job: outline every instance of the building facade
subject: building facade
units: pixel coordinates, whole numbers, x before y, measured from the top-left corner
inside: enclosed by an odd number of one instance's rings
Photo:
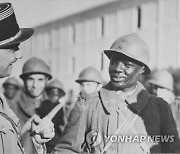
[[[81,70],[89,65],[93,66],[102,72],[104,80],[108,80],[108,69],[109,61],[103,53],[103,49],[109,49],[113,41],[119,36],[133,32],[137,32],[147,43],[149,45],[150,53],[150,65],[151,69],[159,68],[180,67],[180,0],[118,0],[80,13],[57,20],[56,21],[35,27],[35,35],[21,47],[24,52],[24,60],[19,63],[15,73],[20,73],[22,68],[22,64],[27,59],[33,56],[39,57],[45,60],[50,66],[53,76],[56,77],[64,83],[66,89],[77,88],[78,84],[73,81],[78,78],[78,76]]]

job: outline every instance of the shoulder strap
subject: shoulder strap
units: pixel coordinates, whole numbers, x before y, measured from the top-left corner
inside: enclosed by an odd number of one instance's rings
[[[6,114],[2,112],[0,112],[0,115],[10,122],[17,136],[17,143],[19,147],[20,148],[22,153],[24,154],[24,150],[21,143],[21,137],[20,133],[17,128],[17,126],[13,120],[11,119],[13,118],[11,118]]]
[[[138,115],[137,115],[132,112],[128,115],[128,116],[124,121],[120,127],[118,128],[114,134],[115,135],[122,134],[132,126],[135,121],[138,117]],[[112,144],[112,142],[110,141],[108,141],[102,151],[101,154],[103,154],[109,149]]]
[[[13,128],[17,135],[18,134],[20,137],[20,134],[18,130],[17,131],[17,126],[11,118],[6,114],[2,112],[0,112],[0,115],[4,117],[4,118],[10,122]],[[19,138],[19,137],[18,136],[18,138]]]

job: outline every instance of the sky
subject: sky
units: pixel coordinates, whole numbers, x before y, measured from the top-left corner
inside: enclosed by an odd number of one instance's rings
[[[13,5],[18,23],[21,27],[34,27],[63,17],[76,13],[81,12],[84,10],[95,7],[96,6],[101,5],[105,3],[111,2],[114,0],[0,0],[0,2],[11,2]]]

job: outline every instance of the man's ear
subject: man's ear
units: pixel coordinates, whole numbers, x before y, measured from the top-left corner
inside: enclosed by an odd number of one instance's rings
[[[46,75],[45,78],[46,82],[50,81],[49,80],[49,79]]]
[[[145,71],[145,67],[143,65],[140,71],[140,74],[143,74]]]

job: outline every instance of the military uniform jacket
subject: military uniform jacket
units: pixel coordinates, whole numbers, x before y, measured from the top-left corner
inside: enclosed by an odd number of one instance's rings
[[[24,154],[23,148],[22,148],[20,140],[20,125],[17,117],[9,107],[6,101],[4,96],[1,93],[0,95],[0,154]]]
[[[117,129],[123,122],[126,118],[129,112],[133,112],[136,116],[138,113],[138,117],[132,125],[125,132],[125,134],[118,134],[121,135],[142,135],[149,136],[151,135],[153,139],[149,142],[145,141],[147,146],[142,146],[137,142],[115,142],[117,140],[113,140],[114,142],[110,147],[105,154],[123,154],[146,153],[146,149],[144,147],[148,147],[151,153],[162,153],[169,152],[176,153],[180,152],[180,143],[179,139],[176,125],[170,108],[167,102],[160,98],[149,95],[147,91],[143,88],[142,84],[138,83],[138,87],[135,92],[126,99],[126,101],[122,100],[116,92],[112,90],[111,82],[97,93],[90,95],[85,95],[81,94],[75,106],[72,111],[67,125],[61,138],[54,151],[55,154],[69,154],[80,153],[86,151],[93,153],[100,154],[107,142],[107,137],[114,134]],[[88,145],[87,141],[89,136],[89,131],[92,135],[94,131],[96,135],[89,140],[92,148],[88,151],[84,145]],[[160,135],[161,136],[169,136],[170,138],[164,142],[160,139],[158,140],[152,136],[157,136],[158,139]],[[130,104],[131,107],[127,106],[127,103]]]
[[[26,122],[27,122],[29,118],[35,114],[36,114],[36,110],[35,101],[37,101],[40,105],[42,101],[48,97],[44,94],[41,99],[37,100],[34,99],[29,96],[26,92],[27,91],[22,91],[19,98],[18,97],[16,104],[17,102],[17,109],[18,113],[17,115],[19,119],[21,126],[23,127]],[[22,144],[24,148],[26,154],[37,154],[37,152],[33,143],[29,132],[26,132],[26,133],[22,135]]]

